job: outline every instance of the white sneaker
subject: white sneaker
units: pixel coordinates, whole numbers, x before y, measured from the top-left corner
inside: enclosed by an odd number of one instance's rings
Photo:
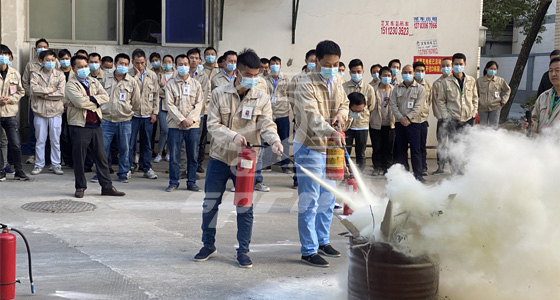
[[[169,162],[170,160],[170,155],[168,154],[165,155],[165,160]]]
[[[235,192],[235,186],[230,189],[231,192]]]
[[[156,154],[158,155],[154,158],[154,163],[159,163],[162,159],[161,155],[160,154]]]
[[[144,173],[144,177],[146,178],[153,179],[157,179],[158,177],[156,173],[151,169],[148,170],[148,171]]]
[[[33,175],[37,175],[41,173],[42,172],[42,168],[37,166],[35,166],[33,170],[32,170],[30,174]]]
[[[61,168],[61,166],[57,166],[52,168],[54,169],[52,170],[54,174],[59,175],[64,175],[64,173]]]
[[[262,183],[257,183],[256,185],[255,183],[254,190],[255,190],[263,192],[270,192],[270,188],[265,185]]]
[[[28,164],[34,164],[35,162],[35,156],[30,156],[26,161],[25,163]]]
[[[131,179],[131,171],[128,171],[126,174],[126,178],[129,179]]]

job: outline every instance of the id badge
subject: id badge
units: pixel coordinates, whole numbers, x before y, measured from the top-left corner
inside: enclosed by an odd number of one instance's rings
[[[16,86],[10,86],[10,93],[11,95],[15,94],[17,90]]]
[[[413,109],[414,107],[414,103],[415,102],[412,101],[408,102],[408,107],[409,109]]]
[[[251,120],[252,118],[253,110],[254,108],[250,106],[244,106],[242,112],[242,119]]]
[[[500,96],[500,94],[497,90],[495,93],[495,98],[499,98]]]
[[[189,85],[185,85],[184,87],[183,85],[183,95],[187,95],[187,97],[190,93],[190,87]]]
[[[119,95],[119,100],[121,101],[125,101],[127,96],[127,93],[125,92],[121,92]]]
[[[153,101],[154,96],[151,92],[149,95],[149,101]]]
[[[271,99],[271,104],[276,104],[277,102],[277,97],[275,96],[274,95]]]

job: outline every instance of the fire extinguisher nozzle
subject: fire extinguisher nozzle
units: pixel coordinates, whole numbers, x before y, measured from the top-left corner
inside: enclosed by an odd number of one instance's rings
[[[34,294],[35,294],[35,287],[33,283],[31,283],[31,293]]]

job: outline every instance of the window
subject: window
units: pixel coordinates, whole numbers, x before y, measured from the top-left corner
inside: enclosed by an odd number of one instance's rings
[[[207,0],[162,0],[164,8],[164,16],[163,39],[164,44],[171,45],[175,44],[188,45],[204,45],[208,44],[207,15]]]

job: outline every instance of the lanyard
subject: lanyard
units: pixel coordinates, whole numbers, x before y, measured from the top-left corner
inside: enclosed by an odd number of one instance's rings
[[[550,108],[548,112],[548,118],[550,119],[555,109],[558,105],[560,102],[560,97],[557,97],[555,92],[553,92],[553,95],[552,95]]]

